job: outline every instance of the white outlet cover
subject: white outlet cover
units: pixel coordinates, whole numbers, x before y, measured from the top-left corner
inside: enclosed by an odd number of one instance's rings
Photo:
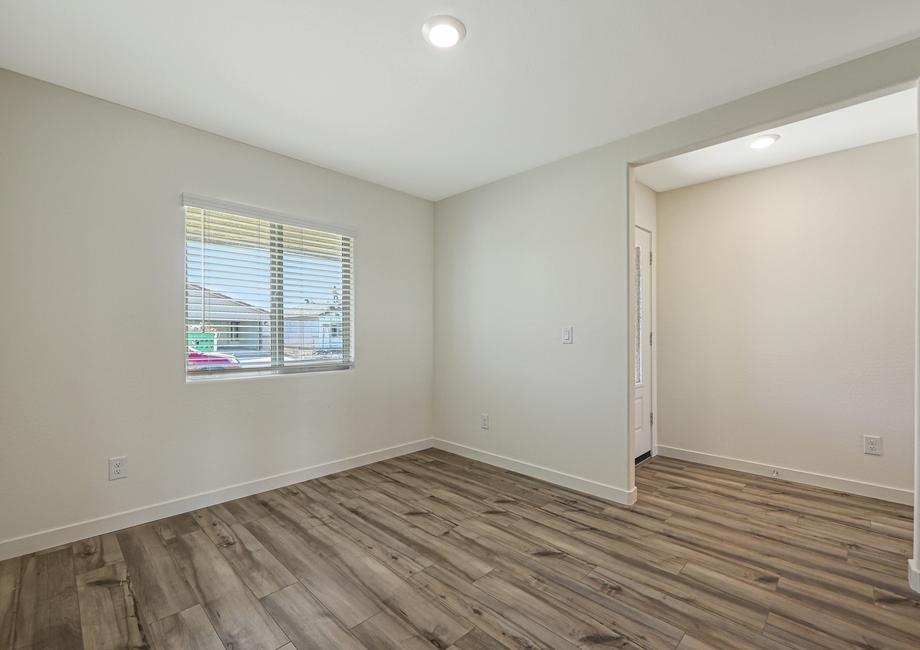
[[[108,459],[108,472],[110,481],[122,479],[127,477],[127,456],[121,456],[119,457],[113,457]]]
[[[883,453],[883,441],[881,436],[868,436],[864,436],[864,453],[868,455],[874,455],[881,456]]]
[[[490,417],[488,413],[481,413],[480,418],[480,428],[483,430],[490,430]]]

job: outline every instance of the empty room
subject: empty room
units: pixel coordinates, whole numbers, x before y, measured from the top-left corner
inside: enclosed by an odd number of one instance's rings
[[[918,442],[918,81],[920,77],[920,4],[911,0],[706,0],[230,1],[0,0],[0,649],[629,648],[914,649],[920,647],[920,446]]]

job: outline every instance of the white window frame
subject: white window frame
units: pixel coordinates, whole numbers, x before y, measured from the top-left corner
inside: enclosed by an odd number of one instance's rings
[[[299,366],[229,369],[197,373],[189,373],[186,358],[187,346],[185,328],[186,305],[185,300],[185,291],[183,287],[183,355],[182,362],[186,383],[194,383],[265,377],[291,376],[334,371],[349,371],[355,368],[356,351],[355,330],[357,300],[355,291],[357,273],[356,250],[358,234],[355,229],[311,221],[301,217],[276,211],[189,193],[181,193],[180,201],[183,229],[183,261],[185,256],[186,240],[185,236],[186,220],[185,208],[190,207],[220,212],[344,236],[351,238],[351,265],[350,288],[351,295],[350,318],[347,325],[350,336],[350,360],[337,363],[319,363]],[[185,262],[183,262],[183,281],[187,282]]]

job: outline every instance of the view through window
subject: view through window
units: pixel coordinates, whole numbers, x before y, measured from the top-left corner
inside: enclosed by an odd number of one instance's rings
[[[203,207],[185,202],[186,239],[186,373],[190,378],[240,372],[275,373],[351,367],[353,357],[352,328],[352,266],[353,238],[347,235],[249,216]]]

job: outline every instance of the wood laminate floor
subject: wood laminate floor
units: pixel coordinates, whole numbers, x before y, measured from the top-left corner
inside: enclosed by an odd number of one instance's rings
[[[908,507],[659,457],[637,468],[639,503],[628,509],[440,451],[429,450],[0,563],[0,648],[285,648],[606,648],[920,648],[920,597],[906,585],[906,561],[910,553],[911,513]]]

